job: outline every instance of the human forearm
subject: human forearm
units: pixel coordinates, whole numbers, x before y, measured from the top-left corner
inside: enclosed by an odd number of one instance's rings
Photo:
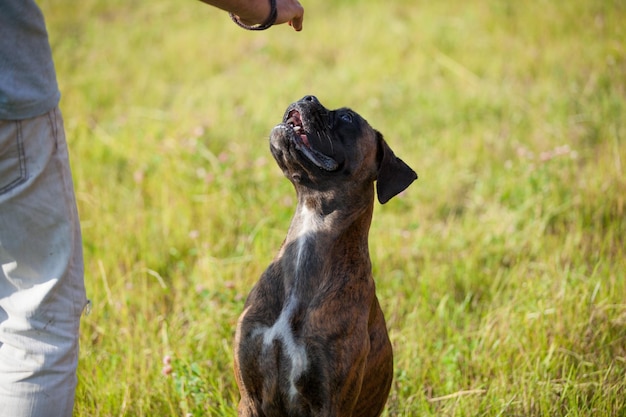
[[[250,24],[258,24],[264,22],[270,14],[270,4],[268,0],[200,0],[203,2],[221,9],[236,15],[244,22]]]
[[[270,0],[200,0],[205,3],[216,7],[236,15],[241,22],[250,25],[264,23],[268,18],[270,14]],[[289,23],[297,31],[301,30],[304,11],[298,0],[276,0],[277,16],[275,24]]]

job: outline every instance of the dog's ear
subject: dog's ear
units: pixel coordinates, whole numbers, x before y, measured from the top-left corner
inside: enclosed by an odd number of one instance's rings
[[[377,154],[378,172],[376,184],[378,199],[381,204],[385,203],[408,187],[412,182],[418,178],[417,174],[403,161],[395,155],[384,139],[381,133],[377,131],[378,152]]]

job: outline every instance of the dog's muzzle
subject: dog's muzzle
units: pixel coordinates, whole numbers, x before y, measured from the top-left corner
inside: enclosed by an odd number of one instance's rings
[[[293,145],[296,150],[304,157],[320,169],[331,172],[336,171],[339,167],[339,163],[332,157],[322,152],[314,147],[309,136],[310,134],[313,139],[313,135],[320,136],[319,132],[315,132],[311,131],[311,123],[307,124],[303,119],[303,110],[298,108],[298,103],[296,103],[287,110],[282,123],[278,124],[272,131],[270,137],[275,138],[282,136]]]

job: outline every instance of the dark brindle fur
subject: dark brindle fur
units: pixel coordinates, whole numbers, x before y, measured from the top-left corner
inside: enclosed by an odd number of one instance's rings
[[[241,394],[238,416],[273,417],[278,416],[301,417],[309,416],[376,417],[382,412],[390,389],[393,371],[392,351],[383,314],[376,296],[368,249],[368,234],[372,217],[375,182],[379,202],[384,203],[410,185],[417,177],[414,171],[394,155],[380,133],[373,129],[361,116],[349,109],[327,110],[314,96],[307,96],[288,107],[282,122],[273,129],[270,136],[271,151],[279,166],[294,185],[297,193],[297,207],[285,240],[277,256],[251,291],[238,324],[235,345],[235,374]]]

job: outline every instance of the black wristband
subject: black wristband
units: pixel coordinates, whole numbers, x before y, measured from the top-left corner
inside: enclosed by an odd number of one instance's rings
[[[239,17],[232,13],[229,14],[232,20],[239,26],[247,30],[251,30],[256,31],[265,30],[269,28],[275,24],[277,17],[277,11],[276,0],[270,0],[270,14],[267,20],[261,24],[253,26],[247,25],[240,21]]]

